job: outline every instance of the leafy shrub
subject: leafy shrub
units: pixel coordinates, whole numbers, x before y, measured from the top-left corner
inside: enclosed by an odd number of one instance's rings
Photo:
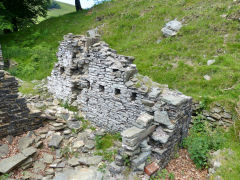
[[[201,115],[199,115],[194,119],[193,126],[190,130],[190,135],[184,140],[183,145],[188,150],[190,157],[194,162],[196,164],[197,168],[207,168],[208,164],[208,160],[209,154],[211,151],[215,151],[223,147],[225,139],[222,132],[221,133],[221,129],[218,128],[214,130],[210,129],[207,122],[205,121]]]

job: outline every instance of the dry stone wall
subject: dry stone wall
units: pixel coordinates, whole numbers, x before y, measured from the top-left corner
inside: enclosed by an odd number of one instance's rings
[[[7,72],[3,70],[2,70],[4,65],[1,51],[1,47],[0,49],[0,138],[9,135],[18,135],[26,131],[35,129],[41,126],[42,124],[41,112],[30,112],[30,111],[27,106],[26,102],[24,98],[20,98],[18,94],[18,83],[16,79]]]
[[[57,54],[58,60],[54,68],[50,77],[48,77],[48,86],[49,92],[53,93],[55,97],[73,104],[79,107],[85,117],[99,126],[107,128],[110,131],[120,131],[125,129],[134,125],[136,120],[142,113],[146,112],[156,117],[161,116],[161,111],[167,111],[171,121],[175,122],[179,117],[171,111],[176,111],[178,106],[190,102],[191,98],[184,95],[179,92],[170,90],[167,87],[151,81],[148,77],[144,77],[137,73],[136,65],[132,63],[135,58],[119,55],[104,42],[98,42],[98,39],[89,37],[67,34],[61,43]],[[168,123],[167,127],[173,128],[173,123]],[[191,109],[189,106],[188,116],[190,117]],[[176,106],[171,107],[170,105]]]
[[[177,146],[187,134],[189,124],[191,120],[191,111],[192,99],[175,90],[170,90],[165,86],[154,82],[149,78],[141,75],[137,73],[136,65],[132,63],[135,58],[127,56],[119,55],[104,42],[99,41],[98,37],[90,37],[68,34],[60,44],[59,51],[57,54],[58,60],[48,80],[48,90],[57,98],[66,101],[79,108],[84,117],[97,125],[106,129],[111,132],[118,132],[122,131],[123,143],[116,160],[118,166],[124,165],[124,160],[127,156],[135,170],[142,170],[149,156],[155,159],[164,167],[176,149]]]

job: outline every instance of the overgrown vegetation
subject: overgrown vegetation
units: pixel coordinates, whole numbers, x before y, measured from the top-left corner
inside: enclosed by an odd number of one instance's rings
[[[224,147],[224,144],[226,140],[223,132],[220,128],[212,129],[207,122],[200,114],[194,119],[193,124],[193,126],[190,130],[189,135],[184,141],[183,146],[188,149],[188,150],[190,157],[194,162],[198,168],[207,168],[208,166],[208,161],[209,153],[217,150]]]
[[[19,92],[21,92],[23,94],[29,94],[36,95],[40,93],[38,91],[35,87],[36,84],[31,82],[22,82],[20,87],[19,88]]]
[[[83,117],[77,116],[75,118],[80,121],[82,122],[82,130],[88,129],[88,128],[94,131],[97,129],[93,126],[91,124],[87,119],[86,121]]]
[[[65,107],[64,108],[69,110],[70,111],[77,112],[78,111],[78,107],[70,105],[69,104],[67,101],[62,101],[60,104],[61,107]]]
[[[102,156],[104,158],[102,159],[109,162],[113,162],[117,153],[117,150],[115,149],[113,150],[97,150],[95,154],[96,155]]]
[[[96,149],[98,150],[102,149],[100,150],[105,150],[113,146],[114,145],[114,141],[121,141],[121,137],[120,133],[115,133],[117,134],[106,134],[102,136],[98,135],[97,134],[95,138],[96,144]]]
[[[167,173],[169,172],[165,169],[161,169],[163,170],[159,170],[156,174],[156,175],[150,177],[150,180],[167,180],[165,179],[174,180],[175,179],[175,175],[172,173]]]

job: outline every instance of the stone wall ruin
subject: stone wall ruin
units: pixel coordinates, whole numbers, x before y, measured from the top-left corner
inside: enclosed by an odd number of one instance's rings
[[[130,157],[131,163],[135,170],[141,168],[146,161],[149,155],[158,160],[162,167],[166,165],[178,143],[182,141],[182,138],[187,137],[188,128],[191,118],[191,109],[192,99],[177,91],[168,89],[167,87],[154,82],[149,78],[141,75],[137,73],[136,65],[132,63],[135,58],[127,56],[119,55],[104,42],[99,41],[99,37],[89,37],[78,35],[68,34],[60,44],[59,50],[57,54],[58,60],[48,80],[48,90],[57,98],[66,101],[79,108],[85,118],[97,125],[111,132],[118,132],[122,131],[123,143],[116,160],[116,165],[123,165],[123,159],[126,155]]]
[[[24,98],[20,98],[18,94],[18,81],[12,76],[7,72],[3,70],[3,66],[4,66],[2,53],[0,47],[0,138],[4,137],[8,135],[17,135],[21,134],[26,131],[33,130],[41,126],[42,124],[41,112],[30,112],[30,111],[27,106],[26,101]]]

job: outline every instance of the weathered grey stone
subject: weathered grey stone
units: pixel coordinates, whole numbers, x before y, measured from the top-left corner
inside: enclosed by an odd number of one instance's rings
[[[207,63],[208,67],[209,66],[215,63],[215,60],[208,60]]]
[[[137,148],[132,148],[130,147],[135,147],[137,145],[144,139],[148,136],[155,130],[156,126],[154,125],[152,126],[151,126],[146,129],[143,130],[145,131],[143,131],[133,138],[131,139],[124,137],[122,138],[123,146],[124,147],[125,147],[130,150],[134,150]]]
[[[144,132],[144,129],[142,129],[135,127],[131,127],[133,128],[129,128],[122,132],[121,134],[123,138],[126,138],[131,139],[138,136]]]
[[[155,121],[164,125],[169,126],[170,126],[171,128],[172,124],[170,120],[167,112],[165,111],[155,111],[154,116],[154,121]]]
[[[38,174],[33,173],[29,171],[25,171],[23,174],[23,178],[22,176],[23,179],[27,179],[42,180],[43,178],[44,177]]]
[[[205,76],[204,74],[204,79],[208,81],[212,80],[211,79],[211,77],[210,76],[206,74]]]
[[[10,145],[11,143],[12,145],[13,140],[13,136],[12,135],[8,135],[6,138],[6,139]]]
[[[151,152],[144,152],[140,154],[137,158],[132,161],[132,167],[135,169],[145,162],[147,159],[151,154]]]
[[[83,140],[79,140],[81,141],[77,141],[73,143],[73,148],[76,149],[77,149],[84,146],[84,144],[85,144]]]
[[[169,137],[169,135],[163,131],[161,127],[158,127],[155,132],[153,132],[152,136],[153,140],[158,141],[161,143],[163,143],[163,144],[167,142]]]
[[[92,156],[90,157],[80,157],[78,160],[80,164],[87,165],[97,165],[102,161],[102,157],[100,156]]]
[[[72,158],[68,160],[68,164],[73,167],[77,166],[78,164],[79,166],[79,162],[78,158],[74,157],[72,157]]]
[[[26,160],[29,156],[33,155],[36,151],[36,149],[31,147],[29,148],[28,148],[22,151],[22,152],[8,158],[4,159],[0,161],[0,173],[4,173],[3,174],[10,172],[13,169],[15,168]]]
[[[180,29],[181,29],[182,25],[182,23],[176,20],[175,20],[168,22],[165,26],[161,31],[163,32],[164,36],[175,36]]]
[[[54,178],[53,180],[84,180],[102,180],[104,175],[95,168],[79,168],[81,169],[71,170],[67,170],[61,173],[55,177]]]
[[[33,166],[33,169],[35,173],[37,173],[41,171],[45,171],[43,170],[47,167],[46,166],[43,162],[39,160],[40,161],[36,161]]]
[[[123,167],[116,165],[115,162],[112,162],[109,166],[109,171],[113,174],[117,174],[122,172],[123,168]]]
[[[137,118],[136,122],[140,127],[141,128],[145,128],[150,125],[151,122],[153,121],[154,117],[146,113],[143,114],[138,117],[140,118]]]
[[[9,149],[7,144],[4,144],[0,146],[0,157],[6,156],[9,152]]]
[[[82,128],[81,126],[81,122],[79,121],[69,121],[68,120],[67,125],[70,129],[74,129],[78,130]]]
[[[33,158],[28,158],[28,159],[24,161],[21,165],[21,169],[23,169],[24,170],[29,168],[32,167],[33,162]]]
[[[59,148],[61,141],[62,143],[63,137],[62,136],[55,134],[53,135],[52,136],[49,142],[48,143],[49,148],[50,147]]]
[[[95,146],[95,141],[91,140],[87,140],[85,143],[85,146],[83,146],[89,150],[92,150]]]
[[[28,136],[24,137],[23,137],[19,139],[18,146],[19,150],[22,150],[26,148],[31,146],[34,142],[34,139],[30,137],[26,137]]]
[[[46,153],[44,153],[43,156],[43,162],[48,163],[49,164],[53,162],[53,155]]]

